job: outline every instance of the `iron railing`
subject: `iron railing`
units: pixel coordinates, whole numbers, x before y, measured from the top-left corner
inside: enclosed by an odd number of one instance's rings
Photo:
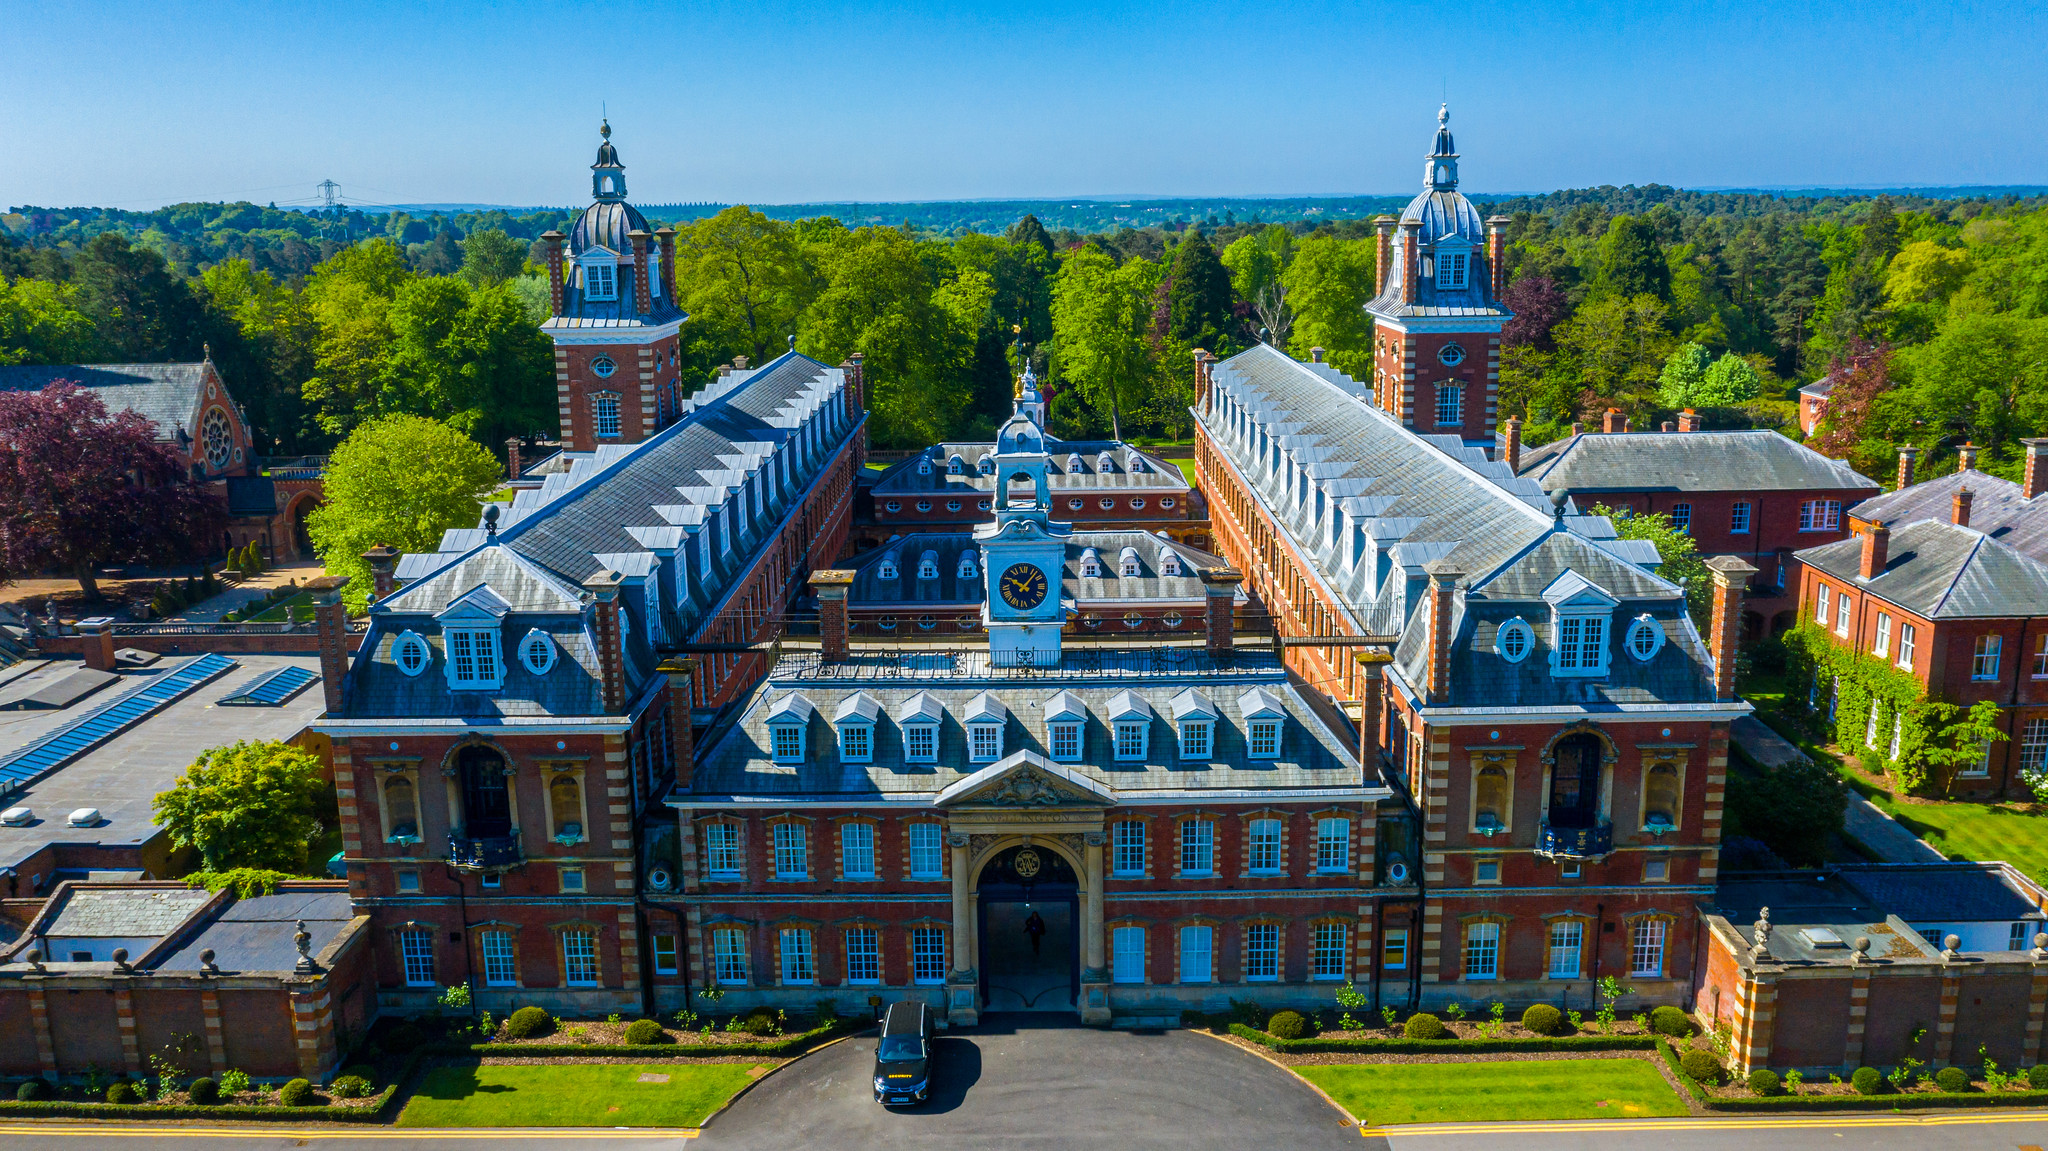
[[[1583,859],[1603,857],[1613,851],[1613,829],[1611,823],[1602,821],[1594,826],[1579,828],[1555,826],[1545,819],[1540,826],[1538,853],[1549,857]]]
[[[493,837],[469,837],[450,833],[448,842],[451,865],[459,869],[494,870],[512,867],[524,862],[519,839],[511,836]]]

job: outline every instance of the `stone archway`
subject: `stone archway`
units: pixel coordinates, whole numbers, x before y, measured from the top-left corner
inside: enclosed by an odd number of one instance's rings
[[[1056,845],[1022,837],[1017,841],[985,853],[973,874],[975,963],[981,1002],[988,1011],[1071,1011],[1080,999],[1083,868]]]

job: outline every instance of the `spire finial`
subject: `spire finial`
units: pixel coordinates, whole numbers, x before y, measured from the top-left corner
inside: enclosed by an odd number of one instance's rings
[[[1448,107],[1447,102],[1440,104],[1439,117],[1438,117],[1440,126],[1447,126],[1448,120]]]
[[[611,130],[608,121],[608,117],[602,119],[600,132],[602,138],[608,141],[611,134]]]

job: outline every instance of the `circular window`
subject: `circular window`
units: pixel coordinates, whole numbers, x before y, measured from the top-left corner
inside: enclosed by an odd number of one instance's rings
[[[592,361],[591,368],[594,374],[600,379],[608,378],[616,372],[616,364],[610,357],[601,355]]]
[[[1127,629],[1138,629],[1143,625],[1144,619],[1141,614],[1134,611],[1126,614],[1123,618],[1122,622]]]
[[[933,616],[928,614],[919,617],[917,621],[917,626],[922,630],[933,630],[937,625],[937,619]]]
[[[226,466],[233,450],[231,426],[225,411],[218,407],[209,409],[205,417],[202,430],[202,440],[206,459],[209,465],[216,469]]]
[[[536,629],[528,632],[520,644],[519,653],[522,664],[534,675],[544,675],[551,669],[556,657],[556,649],[551,637]]]
[[[1664,640],[1663,628],[1649,615],[1639,616],[1630,626],[1625,641],[1628,652],[1639,661],[1648,661],[1662,648]]]
[[[990,501],[986,499],[978,500],[978,510],[986,511],[990,509],[991,505]]]
[[[1068,501],[1068,506],[1070,510],[1078,510],[1082,509],[1084,505],[1084,501],[1079,498],[1073,498]]]
[[[885,505],[886,511],[890,513],[895,513],[900,512],[901,508],[900,502],[896,501],[888,501]]]
[[[1504,659],[1511,663],[1519,663],[1528,655],[1533,646],[1533,633],[1527,623],[1518,617],[1505,622],[1497,631],[1495,650]]]
[[[964,616],[957,619],[958,626],[963,630],[974,630],[979,628],[980,622],[977,617],[969,616]]]
[[[879,622],[878,626],[883,630],[895,630],[898,624],[896,617],[892,616],[883,616]]]
[[[1134,510],[1141,510],[1145,507],[1146,501],[1142,498],[1133,497],[1130,501],[1130,507]]]
[[[960,501],[956,500],[948,500],[946,506],[947,512],[959,512],[962,506]]]
[[[1092,613],[1083,616],[1083,622],[1084,626],[1091,629],[1095,629],[1101,626],[1102,620],[1100,616]]]
[[[1115,503],[1114,499],[1105,497],[1099,500],[1099,507],[1104,510],[1110,510],[1115,507]]]
[[[415,632],[406,631],[395,640],[391,648],[392,659],[406,676],[416,676],[425,670],[431,661],[431,653],[425,640]]]
[[[1181,627],[1184,621],[1182,616],[1177,612],[1168,612],[1162,619],[1163,624],[1169,629],[1177,629]]]
[[[1176,506],[1176,500],[1172,497],[1162,497],[1160,501],[1160,507],[1168,511]]]
[[[921,500],[916,502],[916,510],[921,513],[926,513],[930,511],[932,506],[929,500]]]
[[[1465,357],[1465,351],[1459,343],[1451,342],[1443,346],[1438,353],[1438,359],[1444,366],[1455,366],[1461,363]]]

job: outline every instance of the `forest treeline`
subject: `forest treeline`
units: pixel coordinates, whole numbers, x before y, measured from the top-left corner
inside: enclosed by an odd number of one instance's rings
[[[2048,209],[2039,198],[1803,197],[1628,187],[1575,190],[1482,204],[1510,216],[1507,302],[1517,314],[1504,334],[1501,413],[1523,415],[1532,442],[1554,437],[1614,406],[1650,427],[1681,406],[1705,407],[1714,424],[1791,427],[1794,388],[1833,371],[1842,382],[1821,443],[1881,476],[1897,443],[1916,442],[1936,472],[1966,438],[1985,447],[1984,466],[2013,474],[2022,438],[2048,431]],[[1185,220],[1085,234],[1026,217],[997,234],[777,218],[742,206],[676,222],[687,387],[739,355],[772,359],[794,334],[798,349],[829,362],[866,353],[877,445],[905,447],[987,433],[1007,411],[1013,376],[1027,357],[1054,388],[1056,432],[1170,439],[1187,436],[1195,347],[1227,355],[1264,336],[1304,359],[1313,345],[1354,376],[1369,372],[1374,256],[1371,220]],[[497,450],[506,436],[553,432],[552,359],[533,323],[546,311],[535,238],[570,221],[565,213],[320,214],[241,205],[178,205],[150,213],[25,209],[0,234],[0,363],[194,359],[209,346],[271,452],[323,452],[365,419],[398,412],[443,419]]]

